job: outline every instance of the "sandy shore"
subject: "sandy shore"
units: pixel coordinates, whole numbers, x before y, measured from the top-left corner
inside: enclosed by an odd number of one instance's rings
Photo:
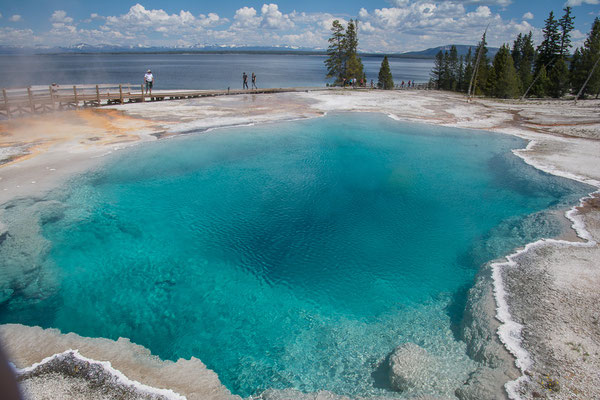
[[[600,189],[600,102],[534,101],[529,102],[481,100],[468,104],[462,96],[450,93],[419,91],[384,92],[343,90],[338,91],[229,96],[115,106],[92,110],[72,111],[24,119],[0,122],[0,242],[14,239],[10,220],[3,219],[4,210],[27,198],[39,198],[76,173],[101,163],[103,155],[140,142],[220,127],[263,123],[321,116],[328,112],[382,112],[397,120],[500,132],[521,137],[529,141],[528,148],[514,152],[528,163],[546,172],[580,181]],[[473,289],[463,325],[463,336],[470,342],[470,354],[483,366],[457,394],[461,399],[506,398],[503,389],[485,383],[491,381],[511,381],[505,386],[512,398],[590,399],[600,397],[600,315],[597,310],[600,282],[600,200],[598,196],[586,200],[564,220],[575,228],[559,240],[541,241],[510,257],[484,267]],[[143,397],[144,385],[171,390],[190,399],[233,398],[231,394],[199,360],[180,360],[176,363],[157,360],[148,351],[125,340],[87,339],[72,334],[62,335],[58,331],[4,324],[0,329],[6,347],[17,367],[25,368],[45,358],[72,348],[78,348],[82,356],[95,360],[109,361],[131,381],[120,382],[127,388],[137,381],[143,385],[129,393],[130,398]],[[27,392],[36,398],[51,384],[70,394],[89,384],[78,375],[68,374],[69,379],[59,370],[46,371],[44,380],[30,370],[22,379]],[[89,362],[81,369],[96,368]],[[35,343],[49,343],[41,348]],[[509,350],[516,359],[511,358],[505,350]]]

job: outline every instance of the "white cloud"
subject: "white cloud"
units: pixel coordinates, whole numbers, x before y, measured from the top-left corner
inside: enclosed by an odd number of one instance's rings
[[[534,14],[530,12],[525,12],[527,13],[523,14],[522,19],[527,20],[532,20],[534,18]]]
[[[203,27],[214,25],[223,21],[217,14],[211,13],[208,16],[202,15],[195,17],[191,12],[182,10],[177,14],[169,14],[161,9],[147,9],[142,5],[138,3],[133,6],[129,9],[128,13],[120,16],[110,16],[106,17],[106,25],[114,29],[124,29],[133,32],[139,32],[149,30],[156,30],[162,27],[166,28],[173,35]],[[99,19],[99,16],[94,17]]]
[[[406,9],[394,8],[383,8],[381,9],[377,9],[374,11],[375,23],[381,27],[390,28],[398,27],[405,19],[410,13],[410,11]]]
[[[287,44],[292,46],[303,47],[315,47],[322,45],[323,36],[311,31],[306,31],[299,34],[283,35],[281,38],[283,42]]]
[[[14,14],[16,15],[13,15],[8,19],[12,22],[18,22],[22,21],[22,16],[18,14]]]
[[[34,33],[31,29],[27,29],[21,30],[8,27],[0,27],[0,43],[5,44],[15,45],[19,46],[36,44],[38,41]]]
[[[236,10],[234,17],[234,26],[238,28],[253,28],[259,26],[261,21],[259,17],[257,17],[257,11],[252,7],[244,7]]]
[[[445,2],[457,4],[472,5],[497,6],[505,7],[512,4],[513,0],[438,0],[438,2]],[[414,3],[418,3],[420,0],[388,0],[389,3],[396,7],[407,7]],[[582,0],[584,1],[598,1],[596,0]],[[581,0],[575,0],[580,2]]]
[[[327,33],[327,35],[329,35],[331,27],[332,27],[333,21],[338,20],[342,26],[347,26],[348,21],[346,19],[342,18],[335,17],[330,15],[324,15],[320,21],[319,25],[321,29]]]
[[[457,3],[461,3],[467,5],[475,5],[494,6],[498,6],[505,7],[511,4],[512,4],[512,0],[442,0],[445,1],[449,1]]]
[[[566,6],[579,6],[583,4],[587,4],[594,5],[600,4],[600,0],[568,0],[566,4]]]
[[[410,1],[411,0],[393,0],[389,1],[389,3],[397,7],[405,7],[409,5]]]
[[[203,27],[210,27],[215,26],[228,21],[229,20],[220,18],[218,14],[214,13],[208,13],[210,14],[206,15],[201,14],[198,18],[198,24]]]
[[[492,14],[490,9],[486,6],[479,6],[474,13],[467,14],[475,17],[479,17],[486,18],[491,16]]]
[[[75,26],[66,24],[62,22],[54,22],[56,23],[52,23],[53,30],[52,28],[51,33],[60,34],[67,32],[70,33],[76,33],[77,31],[76,27]]]
[[[67,17],[67,13],[63,10],[58,10],[54,11],[50,19],[50,21],[58,23],[71,23],[73,22],[73,18],[69,17]]]
[[[359,26],[359,32],[362,33],[371,33],[375,32],[375,28],[371,25],[371,23],[367,21],[368,22],[360,23]]]
[[[384,51],[395,52],[417,50],[449,44],[476,44],[489,23],[490,28],[487,37],[488,45],[496,47],[514,40],[518,33],[527,33],[531,30],[536,36],[540,31],[525,21],[518,22],[510,20],[505,20],[497,13],[492,12],[489,6],[480,5],[473,10],[468,11],[465,7],[466,2],[438,2],[432,0],[411,2],[407,7],[401,8],[396,7],[376,9],[369,12],[363,12],[360,21],[359,48],[368,51]]]
[[[272,29],[290,29],[294,27],[294,23],[290,19],[288,15],[284,15],[278,8],[278,4],[263,4],[262,9],[261,7],[262,19],[261,26]]]
[[[266,2],[259,8],[246,6],[238,9],[229,19],[212,12],[196,15],[184,10],[171,14],[162,9],[148,9],[140,4],[132,5],[124,15],[102,16],[96,13],[90,14],[88,19],[76,22],[63,10],[55,10],[51,16],[52,28],[48,31],[9,31],[5,29],[0,36],[0,44],[13,44],[20,40],[25,44],[69,45],[82,42],[92,44],[107,43],[123,45],[167,46],[197,44],[236,45],[287,45],[303,47],[327,48],[332,22],[337,19],[345,27],[349,17],[345,14],[293,11],[287,14],[275,3]],[[377,9],[361,8],[349,14],[359,16],[359,47],[360,51],[391,52],[402,52],[449,44],[476,44],[486,27],[490,26],[487,37],[489,45],[496,47],[507,42],[512,42],[518,33],[534,32],[534,37],[539,44],[540,30],[529,23],[527,12],[521,20],[506,20],[492,5],[508,4],[506,0],[455,1],[435,0],[390,0],[391,6]],[[100,21],[100,25],[93,29],[87,29],[92,20]],[[570,0],[575,1],[600,1],[596,0]]]

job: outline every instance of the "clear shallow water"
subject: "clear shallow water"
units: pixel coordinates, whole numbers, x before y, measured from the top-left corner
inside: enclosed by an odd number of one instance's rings
[[[146,70],[151,68],[156,78],[155,88],[160,89],[209,89],[242,88],[242,72],[256,72],[258,86],[262,88],[323,86],[332,80],[326,79],[325,56],[249,54],[65,54],[59,55],[19,56],[9,55],[0,57],[0,87],[25,87],[29,85],[48,85],[55,81],[61,85],[76,84],[121,83],[141,84]],[[433,60],[389,58],[390,66],[394,79],[398,82],[412,80],[419,82],[428,82]],[[382,57],[362,57],[368,81],[373,79],[376,84]]]
[[[481,263],[508,252],[517,245],[559,232],[559,224],[546,218],[541,210],[570,203],[583,195],[586,187],[536,171],[511,154],[510,149],[524,147],[524,141],[506,136],[419,125],[401,124],[384,116],[342,114],[320,119],[215,131],[141,146],[113,156],[103,170],[80,179],[56,197],[61,203],[43,219],[42,233],[52,247],[40,264],[55,272],[56,286],[46,287],[46,299],[16,295],[0,307],[0,321],[52,327],[94,337],[127,337],[165,359],[199,357],[234,393],[247,396],[267,388],[294,388],[308,392],[322,389],[353,396],[391,395],[377,372],[379,363],[397,346],[412,341],[438,359],[430,393],[450,396],[476,366],[454,335],[468,288]]]

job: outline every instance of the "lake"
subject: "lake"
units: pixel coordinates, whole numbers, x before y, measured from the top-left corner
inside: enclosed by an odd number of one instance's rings
[[[156,78],[155,89],[212,89],[241,88],[242,84],[241,74],[256,72],[258,88],[323,86],[332,80],[326,79],[325,56],[309,55],[237,54],[64,54],[60,55],[5,55],[0,58],[0,87],[26,87],[30,85],[48,85],[55,82],[61,85],[77,84],[120,83],[141,84],[146,70],[151,68]],[[399,59],[389,58],[390,66],[395,82],[408,81],[425,82],[429,81],[429,73],[433,65],[433,60],[421,59]],[[376,84],[382,57],[362,57],[368,83],[372,78]]]

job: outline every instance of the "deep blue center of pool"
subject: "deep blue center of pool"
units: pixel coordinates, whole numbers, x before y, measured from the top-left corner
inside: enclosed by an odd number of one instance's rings
[[[447,379],[459,385],[476,366],[455,334],[467,290],[481,264],[535,238],[558,233],[558,224],[533,224],[530,215],[580,197],[582,188],[532,169],[511,153],[511,149],[525,147],[523,140],[489,133],[400,123],[382,115],[342,114],[319,119],[213,131],[139,146],[112,156],[101,170],[78,179],[56,196],[63,204],[61,216],[44,221],[43,234],[52,246],[45,262],[56,275],[56,286],[48,289],[46,299],[12,300],[0,309],[1,321],[53,327],[91,337],[127,337],[165,359],[197,357],[218,374],[222,382],[234,393],[246,396],[268,388],[294,388],[307,392],[323,389],[352,396],[391,395],[373,372],[394,347],[412,341],[439,359],[440,368],[431,382]],[[433,394],[453,395],[432,384]]]

